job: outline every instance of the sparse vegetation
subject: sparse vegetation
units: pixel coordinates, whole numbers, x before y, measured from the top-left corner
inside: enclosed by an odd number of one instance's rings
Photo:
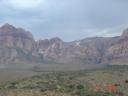
[[[0,89],[0,93],[3,94],[7,94],[3,96],[17,96],[17,95],[14,94],[18,94],[18,96],[58,96],[126,96],[128,95],[127,90],[128,92],[127,84],[128,82],[127,77],[128,71],[126,67],[125,68],[113,67],[106,67],[108,68],[100,69],[90,70],[63,72],[48,72],[44,74],[40,75],[36,75],[29,78],[26,78],[24,79],[11,82],[8,82],[4,84],[1,84]],[[125,79],[125,83],[124,81]]]

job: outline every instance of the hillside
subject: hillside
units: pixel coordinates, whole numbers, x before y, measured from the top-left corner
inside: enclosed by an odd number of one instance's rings
[[[99,37],[87,38],[82,40],[78,40],[71,42],[65,42],[61,40],[61,39],[57,37],[55,38],[35,41],[34,36],[29,32],[21,28],[17,28],[9,24],[6,24],[0,27],[0,64],[23,64],[21,63],[27,64],[31,63],[33,64],[37,63],[44,64],[48,63],[48,64],[52,63],[71,64],[128,64],[128,59],[127,61],[128,55],[128,29],[124,30],[122,35],[117,37]]]

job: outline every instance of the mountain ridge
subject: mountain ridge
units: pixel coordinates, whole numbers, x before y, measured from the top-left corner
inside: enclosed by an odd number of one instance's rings
[[[57,37],[49,39],[40,40],[36,41],[31,33],[27,31],[22,28],[17,28],[9,24],[6,24],[0,27],[0,46],[1,44],[0,51],[0,64],[18,63],[55,63],[70,64],[68,63],[75,64],[73,63],[82,64],[112,64],[110,63],[114,64],[114,62],[118,61],[118,60],[123,62],[126,61],[125,63],[127,64],[128,52],[128,29],[124,30],[122,35],[121,36],[113,37],[95,37],[78,40],[70,42],[65,42],[61,40],[61,39]],[[126,58],[126,60],[124,60],[122,59]]]

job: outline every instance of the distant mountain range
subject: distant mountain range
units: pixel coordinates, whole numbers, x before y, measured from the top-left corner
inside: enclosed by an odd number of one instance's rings
[[[50,39],[50,40],[47,39],[43,40],[35,41],[33,35],[29,32],[21,28],[17,28],[9,24],[6,24],[1,27],[0,28],[0,64],[12,64],[17,63],[22,64],[22,63],[26,64],[35,63],[40,63],[44,64],[51,63],[72,64],[128,64],[128,29],[124,30],[122,35],[121,36],[113,37],[101,37],[87,38],[82,40],[78,40],[71,42],[65,42],[63,41],[59,38],[58,37]]]

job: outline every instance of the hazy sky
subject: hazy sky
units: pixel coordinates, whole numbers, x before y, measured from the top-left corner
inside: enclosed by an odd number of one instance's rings
[[[123,29],[128,27],[128,11],[127,13],[128,5],[128,0],[0,0],[0,25],[1,25],[5,23],[9,23],[14,25],[18,27],[22,27],[26,29],[27,30],[31,31],[35,38],[38,39],[42,38],[42,39],[46,38],[59,37],[66,41],[70,41],[78,39],[80,39],[93,36],[111,36],[120,35],[120,34]]]

